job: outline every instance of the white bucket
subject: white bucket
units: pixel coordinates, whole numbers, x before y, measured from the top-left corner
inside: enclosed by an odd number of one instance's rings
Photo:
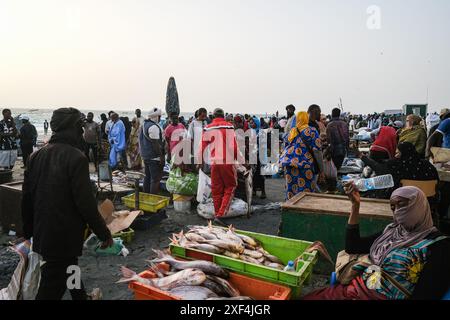
[[[111,179],[110,175],[110,171],[109,166],[107,162],[104,162],[100,163],[98,167],[99,167],[99,177],[101,181],[110,181]]]
[[[180,201],[174,201],[174,210],[177,212],[189,212],[191,209],[191,201],[189,200],[184,200]]]

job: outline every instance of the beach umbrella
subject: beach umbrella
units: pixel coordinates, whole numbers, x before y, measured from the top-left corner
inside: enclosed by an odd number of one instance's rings
[[[174,77],[170,77],[167,88],[166,99],[166,105],[165,109],[168,116],[172,113],[174,113],[174,112],[178,114],[180,113],[179,101],[177,89]]]

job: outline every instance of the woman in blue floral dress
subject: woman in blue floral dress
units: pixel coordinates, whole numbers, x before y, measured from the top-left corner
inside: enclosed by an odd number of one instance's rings
[[[289,200],[297,194],[303,192],[315,192],[316,188],[316,181],[317,175],[322,164],[322,155],[315,162],[315,156],[320,154],[321,144],[320,135],[316,128],[309,126],[309,115],[305,112],[299,112],[296,116],[296,127],[292,129],[289,134],[287,144],[280,158],[280,165],[285,169],[286,187],[286,199]]]

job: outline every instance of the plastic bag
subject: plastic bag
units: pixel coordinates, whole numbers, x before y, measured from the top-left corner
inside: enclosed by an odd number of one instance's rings
[[[42,258],[38,253],[31,251],[28,255],[28,262],[27,269],[25,275],[23,279],[22,288],[22,300],[34,300],[38,292],[41,275],[40,271],[40,267]]]
[[[263,165],[261,166],[260,170],[260,174],[263,176],[272,176],[279,173],[279,169],[280,171],[278,163],[271,163],[273,164],[267,163],[269,164]]]
[[[200,203],[204,203],[210,198],[211,194],[211,178],[207,175],[201,170],[199,170],[197,196],[197,201]]]
[[[324,159],[324,173],[326,178],[331,179],[336,179],[337,177],[337,169],[334,163],[330,158],[330,160]]]
[[[356,173],[362,173],[364,168],[364,164],[362,160],[361,159],[353,158],[345,158],[343,162],[342,166],[339,172],[343,174]]]
[[[123,255],[125,258],[129,254],[129,250],[123,245],[123,240],[119,238],[113,238],[113,246],[103,249],[100,248],[101,242],[95,234],[91,234],[87,239],[83,245],[85,249],[89,250],[90,253],[101,256],[114,255]]]
[[[175,194],[191,196],[196,194],[198,186],[198,176],[193,173],[189,173],[183,174],[180,168],[175,168],[170,171],[168,181],[167,179],[166,186],[167,189],[170,193]]]
[[[240,199],[234,198],[227,214],[220,218],[230,218],[247,215],[248,208],[248,204],[244,201]],[[202,217],[206,219],[214,219],[215,215],[214,205],[212,199],[209,199],[204,203],[199,204],[197,208],[197,213]]]

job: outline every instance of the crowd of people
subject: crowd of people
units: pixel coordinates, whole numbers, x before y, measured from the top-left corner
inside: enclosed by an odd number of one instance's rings
[[[26,116],[21,118],[22,127],[18,130],[9,109],[2,110],[3,118],[0,122],[0,165],[8,169],[12,168],[17,157],[17,143],[19,138],[26,168],[23,189],[22,210],[25,238],[33,238],[33,249],[43,256],[45,262],[37,299],[60,299],[65,292],[66,266],[77,264],[77,257],[81,255],[84,227],[87,222],[101,241],[103,249],[112,245],[111,235],[97,210],[97,204],[90,190],[89,160],[98,165],[102,161],[107,161],[112,169],[145,170],[144,192],[155,194],[160,193],[160,183],[166,163],[185,172],[203,171],[211,176],[211,190],[216,223],[224,225],[223,221],[239,188],[239,173],[252,171],[254,192],[261,191],[261,198],[265,198],[265,177],[261,172],[268,154],[257,154],[255,163],[251,161],[253,147],[267,142],[263,133],[280,143],[276,165],[278,175],[284,175],[286,199],[290,199],[300,192],[336,191],[337,176],[329,174],[331,166],[338,170],[351,152],[379,175],[392,174],[396,185],[388,194],[394,213],[394,223],[380,233],[365,239],[359,235],[358,217],[361,197],[354,185],[345,185],[345,191],[352,203],[352,210],[347,228],[346,249],[349,254],[369,254],[372,261],[382,269],[383,280],[378,287],[370,288],[372,274],[364,268],[361,274],[347,283],[313,293],[306,299],[381,299],[438,298],[444,293],[448,274],[448,260],[443,253],[449,248],[448,238],[439,232],[433,220],[430,202],[419,188],[401,185],[402,179],[419,180],[440,180],[435,168],[428,160],[432,146],[450,148],[450,110],[442,110],[439,123],[428,123],[414,115],[389,117],[382,114],[362,116],[342,114],[340,108],[334,108],[329,116],[323,114],[320,106],[315,104],[299,112],[293,104],[286,107],[286,116],[273,115],[268,120],[246,114],[230,114],[218,107],[211,113],[202,107],[187,121],[176,113],[170,113],[164,121],[162,109],[152,108],[145,117],[138,108],[132,121],[114,112],[100,115],[101,122],[95,122],[93,112],[84,116],[74,108],[56,109],[49,124],[53,133],[47,145],[30,155],[36,143],[37,131]],[[351,149],[357,130],[370,131],[371,147],[367,155]],[[446,185],[440,189],[439,213],[443,216],[447,214],[450,188]],[[404,276],[418,258],[424,271],[419,280]],[[74,299],[86,299],[86,294],[83,288],[70,290]],[[439,281],[434,280],[432,274],[439,274]]]
[[[355,156],[361,158],[365,165],[371,167],[377,175],[392,174],[396,185],[385,197],[400,186],[400,180],[439,180],[437,171],[429,161],[431,148],[435,146],[450,147],[450,111],[444,108],[440,114],[429,114],[425,120],[414,114],[389,116],[382,114],[357,115],[343,114],[340,108],[334,108],[329,116],[323,114],[320,106],[313,104],[307,110],[297,112],[294,105],[286,106],[286,116],[279,116],[278,112],[269,118],[222,112],[209,112],[204,108],[200,108],[188,120],[176,113],[168,114],[164,120],[162,109],[154,108],[144,117],[140,109],[135,109],[135,117],[130,121],[128,117],[122,117],[114,111],[100,115],[100,122],[96,122],[92,111],[81,117],[83,138],[80,142],[87,158],[94,163],[97,169],[100,162],[107,161],[112,170],[144,170],[146,175],[144,192],[157,193],[166,163],[179,167],[184,171],[191,172],[201,168],[221,183],[213,184],[218,190],[235,189],[239,186],[214,173],[212,159],[215,155],[204,155],[204,149],[209,144],[204,141],[205,133],[219,131],[225,140],[228,133],[223,130],[246,132],[250,131],[257,136],[255,145],[259,146],[261,133],[265,132],[272,140],[278,137],[280,148],[277,153],[280,167],[286,181],[285,191],[287,200],[302,192],[336,192],[337,178],[336,173],[341,167],[345,158],[354,150],[352,140],[361,130],[370,133],[370,152],[364,155],[356,150]],[[0,122],[0,167],[12,169],[17,158],[18,140],[22,151],[24,167],[36,144],[37,132],[27,116],[21,117],[22,125],[18,131],[9,109],[3,109],[3,118]],[[249,164],[249,146],[248,135],[243,142],[237,133],[231,138],[238,141],[226,144],[230,146],[244,143],[245,166],[253,171],[253,191],[261,193],[261,198],[266,198],[265,178],[260,172],[268,157],[258,153],[256,163]],[[237,159],[238,151],[223,149]],[[448,203],[443,203],[441,212],[442,216]],[[207,165],[198,166],[199,162],[207,162]],[[44,128],[48,130],[49,125],[46,120]],[[234,177],[229,167],[229,177]]]

